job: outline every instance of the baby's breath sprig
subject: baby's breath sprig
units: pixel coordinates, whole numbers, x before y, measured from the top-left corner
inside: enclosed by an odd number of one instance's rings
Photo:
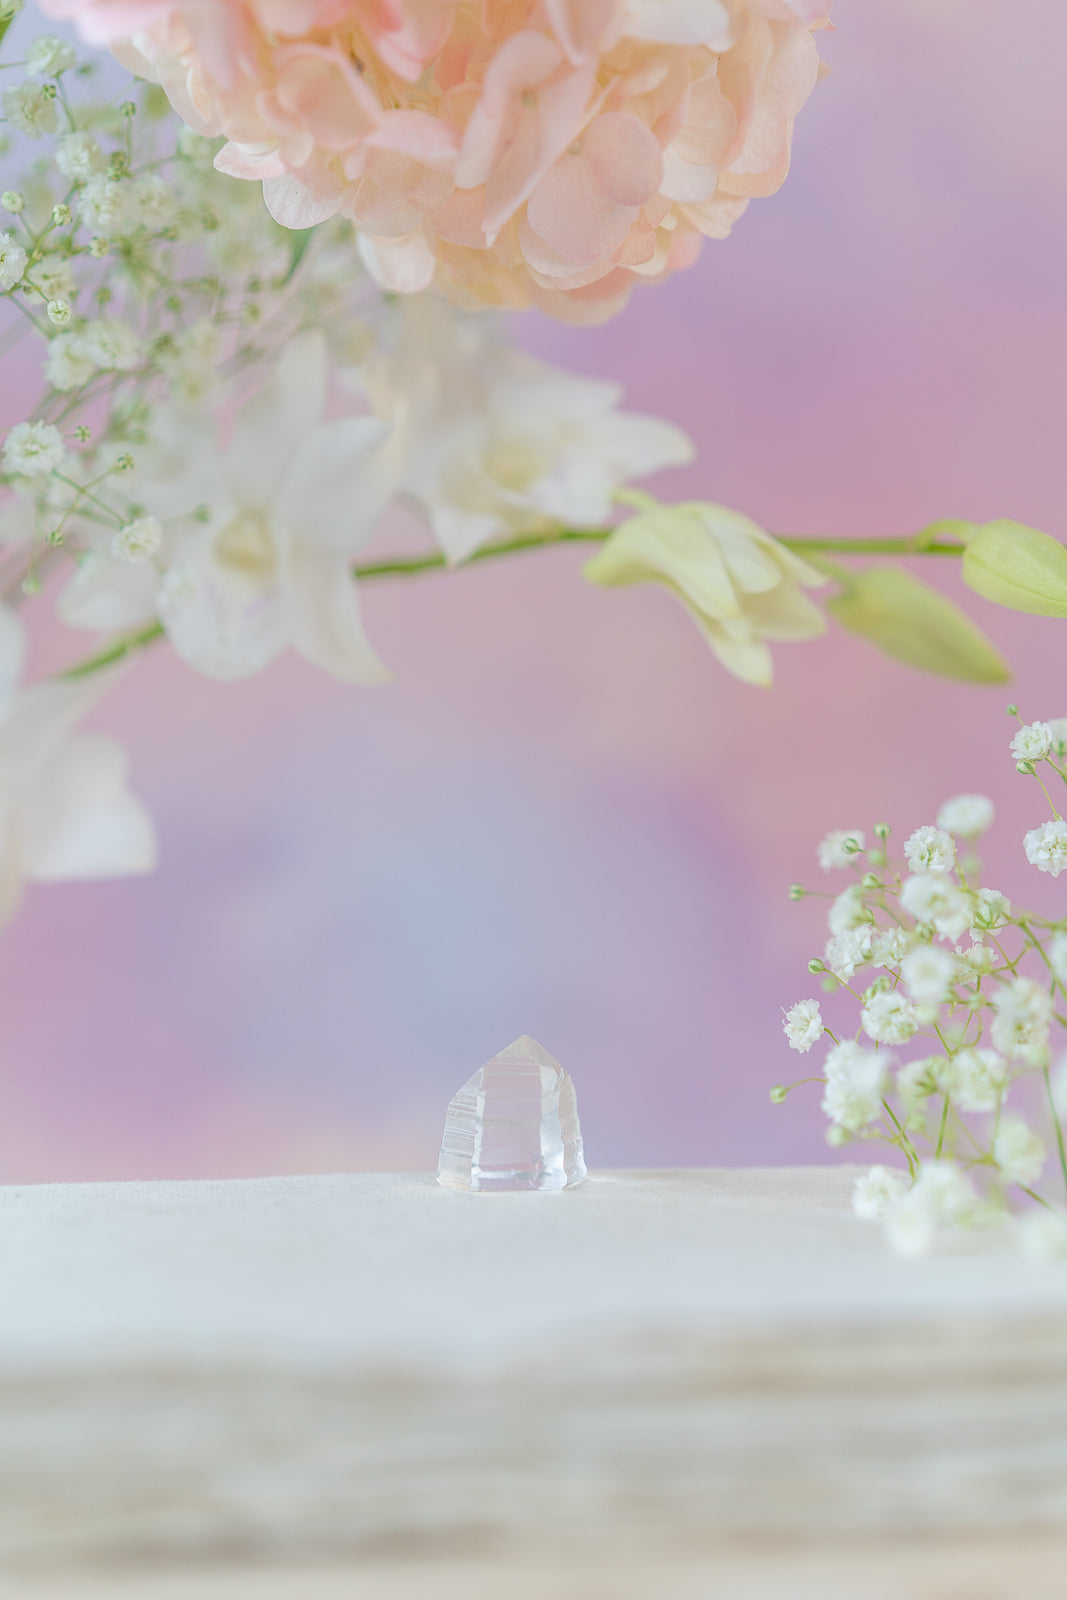
[[[892,1244],[908,1254],[928,1250],[945,1227],[987,1224],[1021,1210],[1024,1241],[1041,1255],[1067,1254],[1067,1060],[1054,1061],[1056,1028],[1067,1028],[1067,914],[1057,919],[1018,909],[998,890],[984,885],[976,845],[995,820],[991,800],[966,793],[944,803],[935,823],[917,828],[904,843],[901,861],[888,855],[889,828],[853,829],[828,833],[816,852],[823,872],[850,872],[852,880],[830,902],[828,944],[808,965],[828,994],[858,1002],[859,1018],[831,1033],[818,1000],[802,1000],[785,1013],[784,1030],[791,1048],[806,1054],[826,1035],[831,1041],[820,1081],[831,1146],[880,1144],[895,1152],[902,1167],[874,1166],[856,1184],[857,1213],[884,1219]],[[1052,797],[1067,780],[1067,718],[1020,726],[1009,747],[1019,773],[1036,781],[1054,815],[1024,836],[1025,855],[1032,865],[1056,878],[1067,866],[1067,827]],[[770,1098],[780,1105],[794,1086],[776,1085]],[[806,899],[814,892],[795,883],[789,898]]]

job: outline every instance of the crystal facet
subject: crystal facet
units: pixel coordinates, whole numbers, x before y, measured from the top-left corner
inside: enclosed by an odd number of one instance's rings
[[[532,1037],[524,1035],[487,1063],[453,1096],[448,1108],[437,1177],[443,1186],[475,1191],[520,1190],[560,1190],[580,1183],[587,1176],[574,1087],[570,1076]]]

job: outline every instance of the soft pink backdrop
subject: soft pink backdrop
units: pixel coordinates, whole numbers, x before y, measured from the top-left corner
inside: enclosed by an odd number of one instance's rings
[[[1007,756],[1009,697],[1033,716],[1067,713],[1067,627],[967,601],[1019,669],[1012,693],[932,683],[843,638],[779,651],[779,687],[766,695],[724,677],[670,598],[653,591],[597,593],[577,579],[578,557],[565,552],[367,593],[369,626],[398,675],[393,688],[359,694],[289,660],[251,683],[224,689],[197,679],[162,650],[131,674],[96,719],[123,737],[162,834],[162,868],[152,880],[33,891],[0,944],[0,1179],[21,1180],[432,1165],[446,1098],[483,1058],[524,1030],[537,1034],[574,1073],[594,1164],[743,1163],[826,1159],[815,1094],[772,1108],[768,1086],[808,1064],[783,1049],[779,1008],[812,991],[804,963],[823,939],[814,907],[787,903],[789,881],[814,877],[813,844],[827,827],[891,820],[906,832],[959,788],[985,788],[1001,806],[996,875],[1008,892],[1029,893],[1018,837],[1043,811]],[[834,69],[799,122],[794,173],[778,199],[756,204],[730,241],[602,330],[580,332],[528,319],[521,336],[546,357],[624,382],[634,405],[678,419],[697,437],[701,464],[663,487],[725,500],[784,532],[909,533],[939,515],[1016,516],[1067,537],[1064,441],[1067,418],[1067,111],[1061,91],[1067,12],[1042,0],[841,1],[824,53]]]

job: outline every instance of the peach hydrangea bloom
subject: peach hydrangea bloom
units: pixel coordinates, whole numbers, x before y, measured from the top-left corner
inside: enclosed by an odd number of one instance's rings
[[[365,265],[383,288],[409,293],[435,285],[462,305],[520,307],[533,304],[573,321],[599,321],[621,307],[636,284],[658,279],[693,262],[705,237],[724,238],[750,199],[776,192],[788,170],[793,122],[820,74],[814,32],[827,24],[830,0],[41,0],[52,15],[76,18],[89,38],[109,41],[122,61],[160,84],[191,127],[226,140],[215,161],[221,171],[263,182],[266,204],[280,223],[298,229],[341,213],[357,224]]]

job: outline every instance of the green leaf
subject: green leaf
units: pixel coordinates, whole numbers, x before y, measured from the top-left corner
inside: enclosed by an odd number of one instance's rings
[[[1067,616],[1067,549],[1049,534],[1003,518],[978,528],[965,549],[962,564],[963,580],[977,593],[999,605],[1032,614],[1051,616]]]
[[[290,246],[290,256],[288,269],[283,282],[288,285],[296,273],[310,245],[314,232],[314,227],[294,231]]]
[[[953,602],[903,569],[896,567],[873,567],[850,579],[843,592],[827,601],[828,610],[843,627],[869,640],[885,653],[919,670],[950,678],[985,684],[1002,684],[1010,680],[1010,668],[995,646]]]

